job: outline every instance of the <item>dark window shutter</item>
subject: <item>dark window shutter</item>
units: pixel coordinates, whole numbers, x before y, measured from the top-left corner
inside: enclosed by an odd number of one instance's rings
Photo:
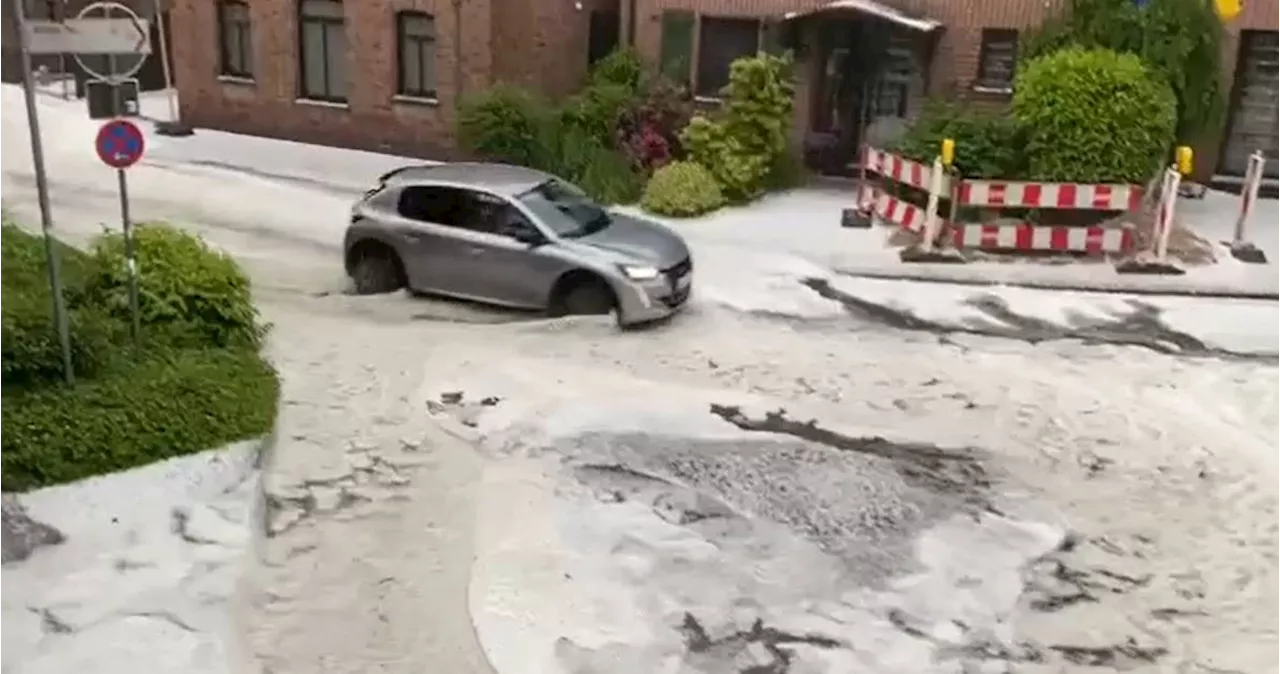
[[[661,41],[660,66],[662,74],[674,82],[685,86],[689,85],[692,62],[695,15],[688,11],[669,10],[663,12]]]

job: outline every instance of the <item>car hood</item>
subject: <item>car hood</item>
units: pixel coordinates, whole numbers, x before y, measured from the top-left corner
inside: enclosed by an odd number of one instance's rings
[[[689,258],[689,250],[684,240],[676,233],[664,225],[625,214],[611,213],[612,223],[607,227],[590,235],[572,239],[574,243],[608,251],[625,258],[624,262],[648,264],[663,270]]]

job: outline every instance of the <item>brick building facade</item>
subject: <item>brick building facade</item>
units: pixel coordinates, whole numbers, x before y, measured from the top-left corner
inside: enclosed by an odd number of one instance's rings
[[[705,95],[713,95],[733,56],[773,47],[794,49],[799,61],[795,137],[844,148],[838,158],[863,139],[898,128],[929,95],[952,95],[997,106],[1007,103],[1019,35],[1056,11],[1062,0],[884,0],[902,13],[868,0],[346,0],[171,0],[170,27],[175,74],[185,120],[197,126],[429,157],[456,157],[453,110],[458,97],[506,80],[560,95],[581,84],[590,59],[618,43],[634,43],[640,52]],[[1233,87],[1233,107],[1250,112],[1245,124],[1236,113],[1221,137],[1201,148],[1199,168],[1238,173],[1242,146],[1275,152],[1277,0],[1246,0],[1246,11],[1228,29],[1224,75],[1230,85],[1241,70],[1254,78]],[[1235,133],[1234,150],[1222,154],[1218,148]],[[863,43],[877,45],[873,68]],[[1237,64],[1244,44],[1250,60]]]
[[[523,0],[320,0],[173,0],[170,23],[173,38],[174,68],[184,119],[195,126],[421,156],[453,157],[453,111],[458,97],[500,81],[522,83],[556,94],[570,92],[586,76],[590,1],[579,10],[572,1],[530,2]]]

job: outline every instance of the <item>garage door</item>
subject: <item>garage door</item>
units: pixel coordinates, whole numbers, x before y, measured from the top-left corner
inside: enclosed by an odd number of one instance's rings
[[[1233,86],[1228,134],[1221,159],[1219,173],[1243,177],[1249,155],[1261,149],[1267,157],[1265,178],[1277,178],[1278,122],[1277,106],[1279,102],[1277,77],[1278,45],[1278,33],[1274,31],[1244,31],[1241,36],[1241,46],[1235,82]]]

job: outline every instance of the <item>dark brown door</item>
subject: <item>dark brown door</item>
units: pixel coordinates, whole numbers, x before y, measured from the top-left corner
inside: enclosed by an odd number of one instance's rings
[[[618,48],[620,36],[620,12],[616,10],[593,10],[590,14],[590,19],[588,41],[588,64],[592,65]]]
[[[1243,31],[1241,37],[1240,51],[1232,94],[1228,129],[1219,163],[1219,172],[1226,175],[1243,176],[1246,170],[1248,158],[1253,152],[1262,151],[1267,159],[1264,177],[1277,178],[1278,118],[1277,109],[1279,85],[1277,81],[1278,35],[1277,31]]]

